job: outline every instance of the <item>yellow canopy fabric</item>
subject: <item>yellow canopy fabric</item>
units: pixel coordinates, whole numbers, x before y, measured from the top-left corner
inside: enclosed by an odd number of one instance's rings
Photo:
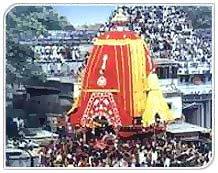
[[[75,101],[72,105],[71,109],[66,113],[69,114],[74,111],[74,109],[78,107],[80,99],[80,97],[76,97]]]
[[[148,93],[146,103],[145,110],[142,117],[143,125],[144,126],[146,127],[150,125],[155,122],[155,114],[158,113],[160,117],[163,121],[171,121],[175,119],[167,104],[167,103],[164,98],[161,90],[158,83],[158,78],[156,74],[149,74],[148,78],[147,79]]]
[[[145,109],[146,97],[146,92],[145,92],[147,87],[146,84],[146,60],[144,50],[144,45],[142,40],[138,39],[138,41],[132,41],[130,45],[131,60],[132,72],[132,76],[133,96],[133,100],[134,114],[132,114],[136,117],[141,116]]]

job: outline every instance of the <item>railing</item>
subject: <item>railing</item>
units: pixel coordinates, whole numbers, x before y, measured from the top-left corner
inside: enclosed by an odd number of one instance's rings
[[[183,100],[186,101],[196,101],[211,100],[212,99],[211,94],[203,94],[201,95],[187,95],[183,96]]]
[[[184,94],[186,95],[189,94],[207,94],[212,93],[212,83],[208,83],[197,85],[190,84],[186,83],[188,84],[178,84],[177,88]]]

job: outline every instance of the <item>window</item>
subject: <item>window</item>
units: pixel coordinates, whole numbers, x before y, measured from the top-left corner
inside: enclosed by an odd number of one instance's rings
[[[183,80],[183,77],[180,77],[180,81],[182,84]]]
[[[186,76],[185,78],[185,82],[188,83],[189,81],[189,76]]]
[[[170,77],[170,71],[169,67],[166,67],[165,70],[165,74],[166,72],[165,77],[167,79],[171,78]]]
[[[156,72],[158,76],[158,78],[161,78],[160,72],[160,68],[158,67],[156,70]]]
[[[159,75],[160,75],[160,79],[163,79],[164,77],[164,73],[163,75],[164,71],[163,68],[160,68]]]
[[[172,78],[177,78],[177,68],[176,67],[172,67]],[[181,72],[180,71],[180,73],[181,73]]]

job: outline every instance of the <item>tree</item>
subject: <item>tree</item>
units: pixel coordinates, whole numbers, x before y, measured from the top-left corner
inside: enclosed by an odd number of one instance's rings
[[[210,28],[212,27],[212,7],[208,6],[184,6],[180,8],[185,11],[187,14],[189,18],[192,22],[193,27],[194,29],[198,29],[203,28],[201,29]]]
[[[46,75],[42,71],[40,67],[27,60],[33,60],[34,54],[33,50],[30,45],[26,44],[20,44],[20,42],[25,40],[30,41],[34,38],[37,38],[39,35],[44,34],[49,30],[61,30],[69,24],[66,18],[62,16],[59,16],[57,12],[51,7],[45,6],[47,7],[39,6],[17,6],[12,9],[6,16],[6,74],[6,79],[7,83],[11,83],[11,81],[18,83],[22,83],[24,84],[32,79],[41,81],[45,80]],[[31,68],[35,68],[39,71],[32,71]]]

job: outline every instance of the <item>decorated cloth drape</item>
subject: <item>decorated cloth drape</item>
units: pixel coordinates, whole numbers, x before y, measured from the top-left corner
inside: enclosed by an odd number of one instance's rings
[[[133,117],[143,117],[144,125],[149,123],[151,118],[145,118],[146,108],[151,108],[151,106],[147,106],[149,98],[151,100],[149,93],[147,96],[148,86],[147,78],[154,70],[154,65],[152,59],[149,54],[149,51],[143,40],[135,33],[130,31],[108,31],[97,38],[87,63],[82,81],[81,94],[69,112],[70,116],[70,120],[73,125],[90,126],[92,123],[94,118],[98,116],[104,116],[108,121],[108,122],[114,126],[129,126],[133,124]],[[148,116],[152,116],[150,112]]]
[[[149,74],[147,78],[148,86],[148,92],[147,97],[145,110],[142,117],[143,123],[144,126],[148,126],[155,122],[155,115],[158,114],[162,120],[167,121],[173,121],[175,118],[171,111],[170,110],[163,96],[162,92],[158,83],[158,78],[156,74],[151,74],[153,73]]]

